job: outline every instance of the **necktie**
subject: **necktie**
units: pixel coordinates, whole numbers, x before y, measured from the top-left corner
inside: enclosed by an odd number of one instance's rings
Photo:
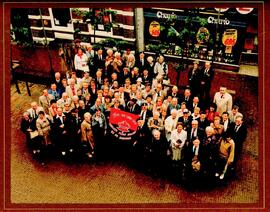
[[[73,87],[71,88],[72,90],[73,95],[75,95],[75,88]]]
[[[194,149],[193,153],[196,154],[197,147],[195,146],[194,145]]]
[[[238,131],[240,126],[236,125],[235,130],[236,133]]]
[[[221,98],[222,100],[224,96],[224,95],[222,93]]]
[[[210,70],[206,69],[205,72],[205,74],[208,74],[208,71]]]
[[[191,132],[190,141],[192,141],[192,138],[193,140],[195,130],[192,128]]]
[[[49,97],[46,97],[47,104],[50,105]]]

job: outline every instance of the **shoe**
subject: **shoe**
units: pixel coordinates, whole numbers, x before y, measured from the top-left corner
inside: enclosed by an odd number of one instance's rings
[[[219,178],[222,180],[223,178],[224,180],[224,174],[221,174]]]
[[[63,155],[65,155],[67,153],[63,151],[62,154]]]
[[[87,153],[88,158],[92,158],[94,156],[90,153]]]
[[[215,177],[218,177],[220,175],[217,173],[216,172]]]
[[[33,150],[33,154],[36,154],[38,152],[35,150]]]
[[[41,153],[40,152],[39,148],[38,150],[36,150],[37,153]]]
[[[71,152],[73,152],[73,149],[68,150]]]

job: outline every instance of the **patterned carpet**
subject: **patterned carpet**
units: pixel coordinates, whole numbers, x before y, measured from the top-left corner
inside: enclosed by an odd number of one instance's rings
[[[242,169],[239,170],[236,177],[226,184],[212,189],[198,191],[191,191],[170,181],[149,176],[140,171],[131,168],[122,163],[109,161],[103,164],[87,163],[74,163],[68,164],[61,161],[50,161],[46,166],[42,166],[36,161],[35,161],[27,150],[24,141],[24,135],[20,132],[19,127],[21,116],[26,109],[30,107],[30,101],[37,100],[45,86],[34,84],[30,87],[32,96],[28,97],[24,83],[20,83],[22,94],[17,93],[13,84],[11,87],[11,184],[11,199],[12,203],[84,203],[88,204],[103,203],[170,203],[177,207],[181,207],[185,204],[196,203],[255,203],[259,202],[258,187],[258,134],[256,126],[249,127],[248,138],[245,144],[244,154],[241,164]]]

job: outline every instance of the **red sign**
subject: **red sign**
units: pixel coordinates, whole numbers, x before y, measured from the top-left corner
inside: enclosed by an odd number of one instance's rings
[[[135,131],[136,131],[138,126],[137,124],[137,120],[139,117],[139,115],[135,115],[124,111],[112,108],[111,108],[110,112],[110,116],[109,120],[110,124],[114,124],[119,126],[116,127],[119,131],[124,132],[129,132],[130,130]]]
[[[237,11],[241,14],[247,14],[251,12],[252,10],[253,12],[253,8],[236,8]]]

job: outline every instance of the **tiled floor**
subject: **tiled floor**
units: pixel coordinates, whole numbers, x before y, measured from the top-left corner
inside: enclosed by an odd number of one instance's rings
[[[23,94],[16,93],[14,84],[11,87],[11,177],[11,201],[14,203],[85,203],[89,204],[100,203],[170,203],[178,207],[182,207],[184,203],[257,203],[259,199],[258,192],[258,135],[257,120],[249,125],[248,139],[245,144],[243,158],[241,165],[242,169],[237,173],[237,177],[227,184],[205,191],[191,191],[186,189],[167,180],[157,179],[129,167],[124,164],[110,161],[103,164],[81,164],[79,163],[69,164],[59,161],[52,161],[44,167],[34,160],[25,147],[23,134],[19,131],[19,126],[21,115],[30,105],[31,100],[36,100],[44,88],[44,86],[34,84],[30,87],[32,96],[28,97],[24,83],[19,85]],[[256,92],[249,91],[249,95],[248,99],[242,99],[243,102],[248,101],[256,106],[257,99]],[[247,106],[244,111],[248,111]]]

